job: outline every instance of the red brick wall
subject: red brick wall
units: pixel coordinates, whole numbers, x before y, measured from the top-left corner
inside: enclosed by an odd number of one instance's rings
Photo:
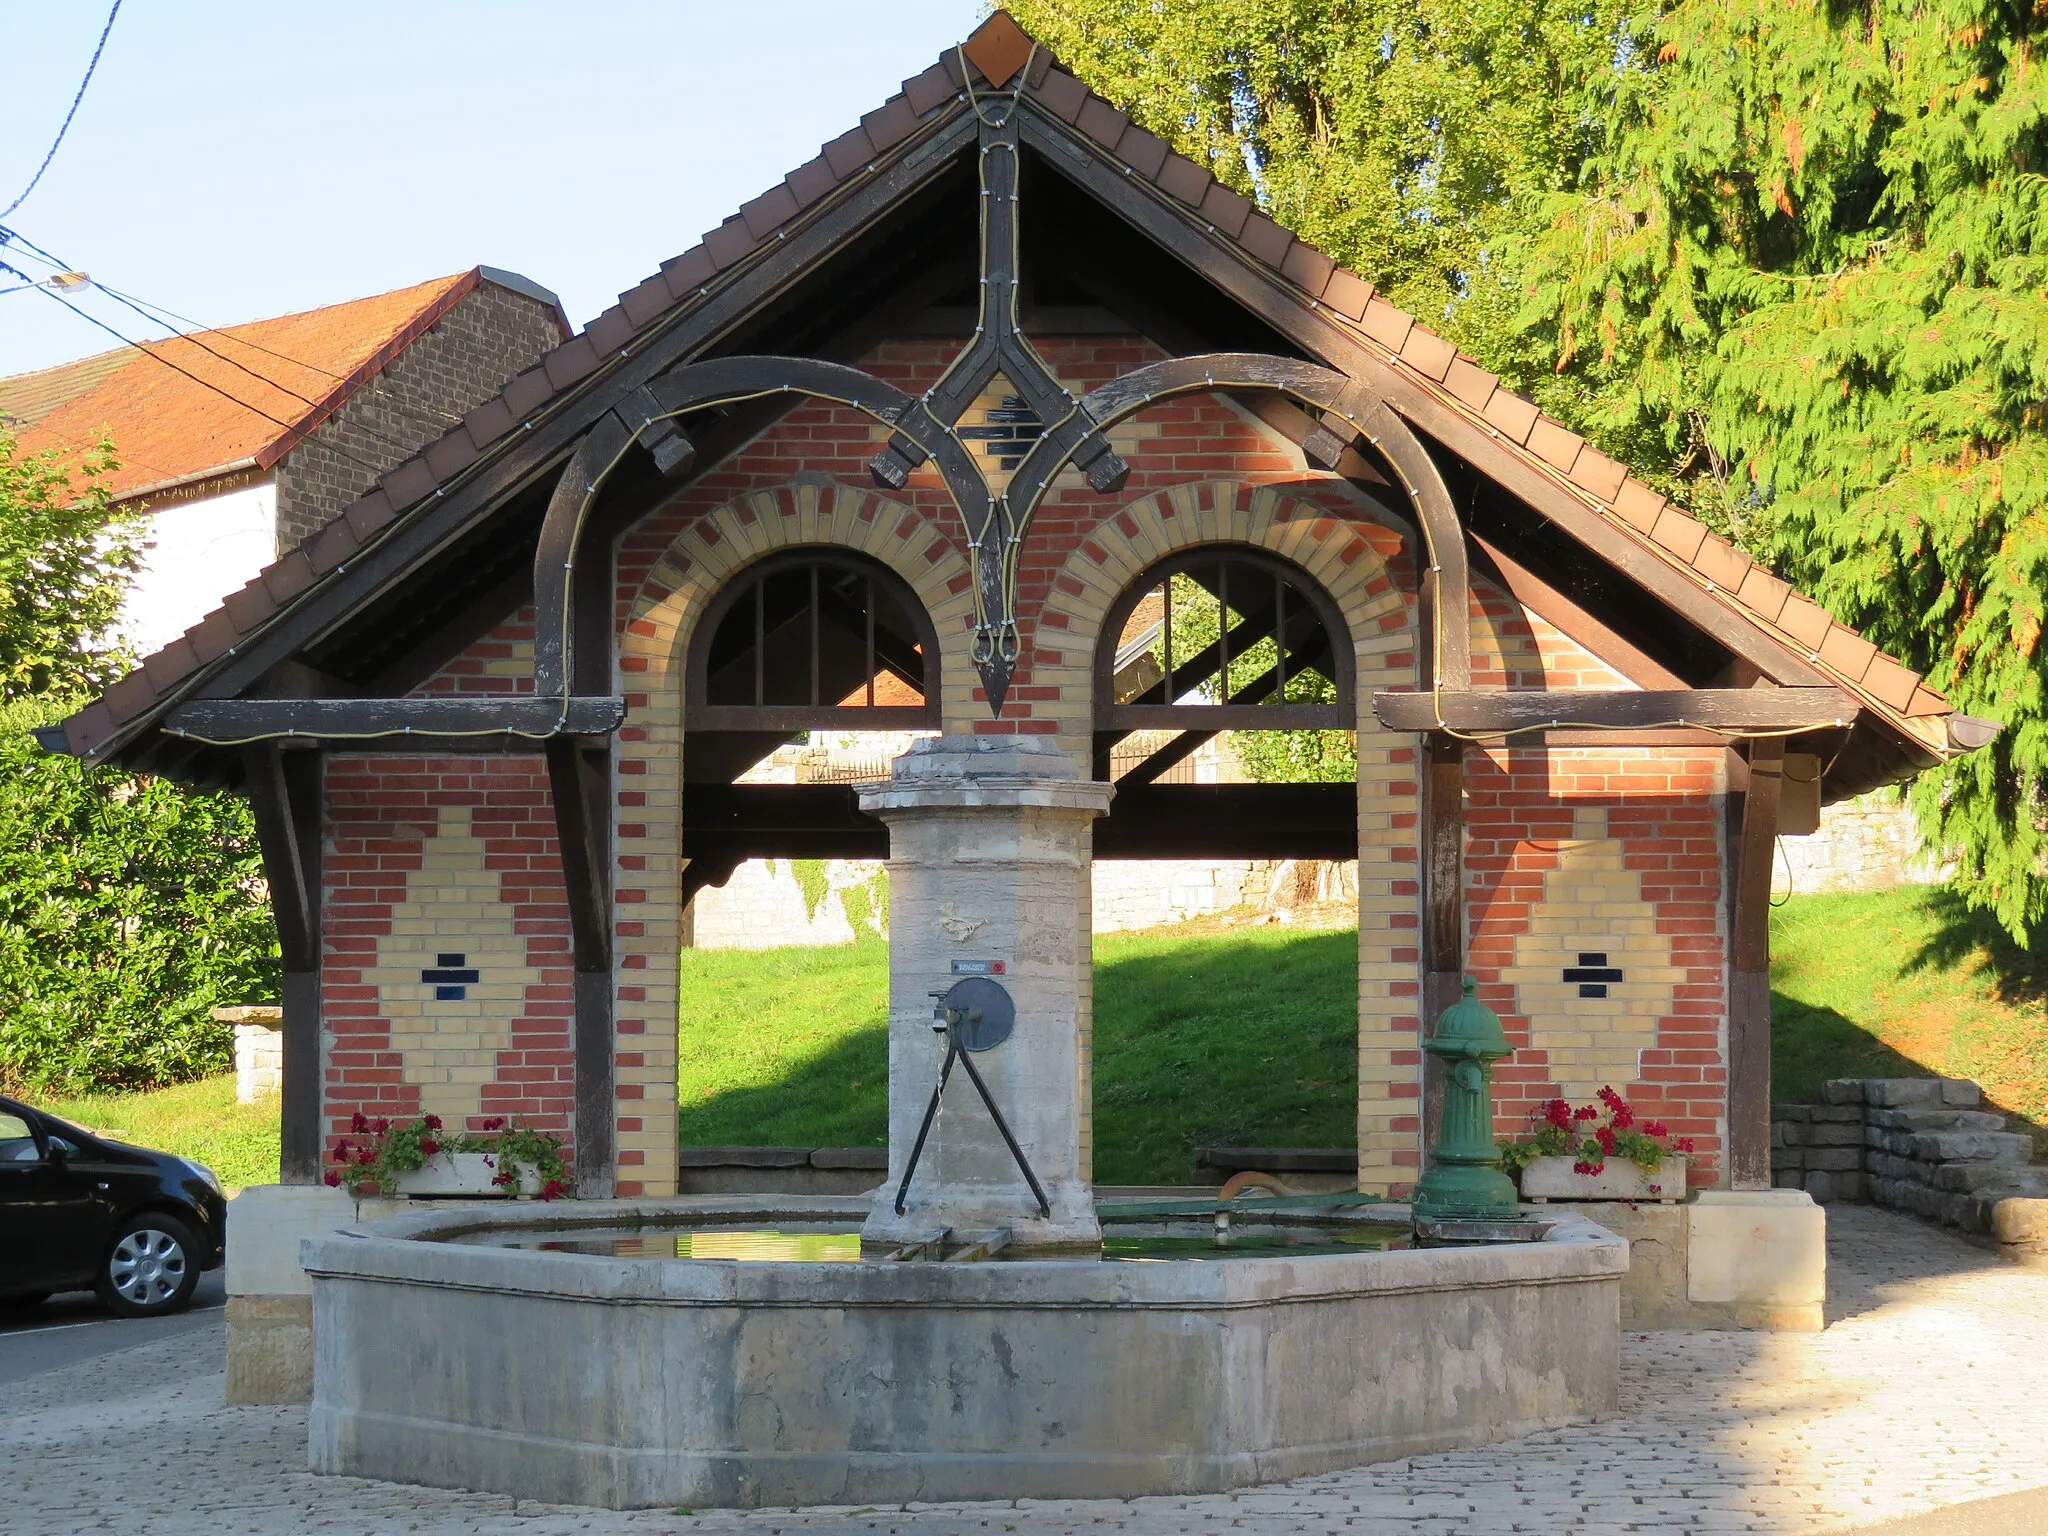
[[[1711,1181],[1720,1164],[1725,1092],[1725,931],[1721,915],[1723,856],[1717,753],[1709,749],[1470,751],[1466,757],[1468,971],[1480,982],[1480,998],[1501,1015],[1518,1054],[1496,1072],[1496,1126],[1501,1135],[1525,1135],[1541,1105],[1561,1092],[1545,1052],[1531,1042],[1531,1019],[1521,1011],[1517,988],[1504,980],[1518,937],[1529,934],[1532,914],[1544,899],[1544,874],[1559,868],[1558,845],[1574,839],[1575,812],[1598,808],[1654,919],[1655,933],[1680,973],[1636,1071],[1608,1078],[1645,1119],[1663,1120],[1674,1135],[1695,1140],[1699,1170],[1693,1182]],[[1603,920],[1595,915],[1588,924],[1588,947],[1600,941]]]
[[[334,757],[326,778],[323,1018],[330,1037],[325,1070],[324,1112],[330,1145],[346,1132],[351,1115],[408,1116],[422,1112],[422,1087],[407,1080],[403,1058],[393,1050],[394,1000],[432,997],[417,975],[442,951],[473,951],[489,943],[524,955],[516,1004],[503,1042],[474,1052],[474,1064],[491,1070],[470,1123],[509,1114],[567,1139],[574,1097],[571,1029],[573,978],[569,923],[545,765],[539,756],[507,755],[466,758]],[[448,808],[463,807],[496,885],[497,909],[481,917],[465,915],[423,935],[396,933],[395,915],[424,894],[413,888]]]

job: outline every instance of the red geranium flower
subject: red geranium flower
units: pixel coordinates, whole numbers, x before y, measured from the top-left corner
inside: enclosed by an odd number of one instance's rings
[[[1644,1133],[1654,1139],[1662,1139],[1668,1135],[1668,1130],[1664,1123],[1657,1121],[1651,1121],[1644,1124],[1643,1129]]]
[[[1613,1128],[1602,1126],[1594,1134],[1595,1138],[1604,1153],[1611,1155],[1616,1151],[1616,1137]]]
[[[420,1144],[420,1150],[423,1155],[430,1158],[437,1155],[440,1150],[440,1143],[430,1138],[423,1138]]]
[[[370,1129],[368,1120],[360,1110],[353,1114],[351,1121],[351,1131],[357,1134],[366,1134]]]
[[[345,1164],[349,1162],[352,1151],[347,1144],[343,1143],[336,1147],[334,1153],[334,1162]]]
[[[423,1117],[422,1124],[429,1130],[441,1130],[443,1123],[439,1116],[432,1114],[428,1114]]]
[[[1678,1151],[1688,1154],[1694,1153],[1694,1141],[1690,1138],[1679,1138],[1675,1145]]]
[[[366,1147],[358,1150],[356,1157],[357,1165],[367,1167],[372,1165],[376,1162],[375,1152],[371,1149]]]
[[[1545,1109],[1545,1119],[1550,1126],[1562,1129],[1569,1127],[1572,1119],[1571,1107],[1566,1100],[1559,1098],[1549,1101]]]
[[[324,1181],[327,1187],[334,1188],[339,1187],[342,1182],[342,1175],[336,1170],[328,1170],[324,1176]]]
[[[1612,1108],[1612,1124],[1617,1129],[1629,1129],[1635,1124],[1635,1116],[1633,1110],[1625,1103],[1617,1100]]]
[[[1589,1105],[1579,1107],[1573,1114],[1572,1118],[1576,1121],[1583,1122],[1590,1121],[1597,1118],[1599,1112]]]
[[[1620,1109],[1623,1105],[1623,1101],[1615,1089],[1611,1085],[1602,1087],[1597,1093],[1596,1097],[1611,1108]]]
[[[482,1129],[487,1132],[502,1131],[506,1125],[506,1119],[501,1116],[493,1116],[483,1120]]]
[[[374,1130],[377,1135],[382,1136],[388,1133],[390,1128],[390,1120],[381,1117],[374,1122]]]
[[[563,1196],[568,1192],[566,1186],[559,1180],[549,1179],[541,1191],[541,1198],[545,1201],[550,1201]]]

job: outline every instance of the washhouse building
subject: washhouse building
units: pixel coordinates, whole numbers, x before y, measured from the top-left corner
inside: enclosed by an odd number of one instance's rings
[[[480,406],[46,738],[54,749],[252,797],[284,951],[284,1181],[312,1183],[354,1115],[521,1116],[570,1140],[582,1194],[661,1195],[677,1187],[677,978],[687,906],[747,858],[880,858],[889,838],[848,784],[740,782],[802,731],[1042,736],[1116,793],[1092,832],[1093,857],[1356,860],[1359,1185],[1399,1193],[1416,1178],[1433,1098],[1419,1034],[1470,973],[1518,1047],[1496,1084],[1501,1129],[1521,1128],[1539,1102],[1612,1084],[1696,1146],[1695,1186],[1769,1185],[1768,900],[1774,841],[1829,802],[1907,777],[1988,739],[1934,690],[1225,185],[1099,98],[1002,14]],[[1169,771],[1221,731],[1355,731],[1355,783],[1175,782]],[[1072,913],[1039,913],[1039,931],[1086,954],[1086,894]],[[944,915],[971,946],[974,913]]]

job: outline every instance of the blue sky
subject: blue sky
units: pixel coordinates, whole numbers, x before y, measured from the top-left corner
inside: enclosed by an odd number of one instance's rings
[[[580,6],[513,0],[357,0],[335,7],[301,0],[126,0],[73,128],[40,187],[6,222],[62,259],[130,293],[212,324],[231,324],[387,290],[482,263],[513,269],[558,292],[578,326],[850,125],[973,29],[986,7],[978,0],[889,0],[889,4],[794,0],[585,0]],[[8,5],[0,69],[0,208],[26,184],[62,119],[107,13],[100,0]],[[38,368],[118,344],[36,291],[0,295],[0,375]],[[136,340],[143,322],[99,295],[76,300]]]

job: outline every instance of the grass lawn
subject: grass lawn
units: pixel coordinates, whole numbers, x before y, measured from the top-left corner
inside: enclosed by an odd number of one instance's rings
[[[231,1191],[248,1185],[277,1182],[279,1163],[278,1096],[272,1095],[249,1105],[235,1102],[235,1077],[232,1073],[147,1092],[95,1095],[52,1101],[38,1099],[30,1101],[82,1127],[130,1143],[187,1157],[211,1167]]]
[[[1108,1183],[1180,1182],[1191,1176],[1193,1148],[1205,1144],[1347,1145],[1354,1139],[1356,932],[1231,928],[1200,924],[1096,939],[1096,1175]],[[684,957],[679,1066],[682,1142],[688,1145],[882,1145],[886,1139],[887,951],[878,943],[828,948],[688,952]]]
[[[1905,887],[1886,892],[1795,897],[1773,915],[1773,1091],[1779,1102],[1817,1102],[1822,1082],[1829,1077],[1938,1075],[1976,1079],[1996,1109],[2022,1117],[2034,1131],[2038,1156],[2048,1156],[2048,946],[2023,951],[1983,915],[1971,913],[1940,887]]]
[[[1350,1146],[1355,1112],[1354,931],[1235,927],[1210,922],[1096,939],[1096,1170],[1106,1184],[1184,1181],[1199,1144]],[[1998,1109],[2023,1118],[2048,1159],[2048,954],[2025,952],[1936,887],[1794,898],[1773,914],[1774,1095],[1781,1101],[1815,1100],[1826,1077],[1948,1075],[1978,1079]],[[882,1145],[886,1136],[887,946],[869,943],[836,947],[685,952],[678,1075],[684,1145]],[[167,1089],[54,1101],[46,1107],[85,1126],[209,1164],[229,1187],[275,1181],[278,1157],[277,1100],[237,1105],[231,1074]]]

